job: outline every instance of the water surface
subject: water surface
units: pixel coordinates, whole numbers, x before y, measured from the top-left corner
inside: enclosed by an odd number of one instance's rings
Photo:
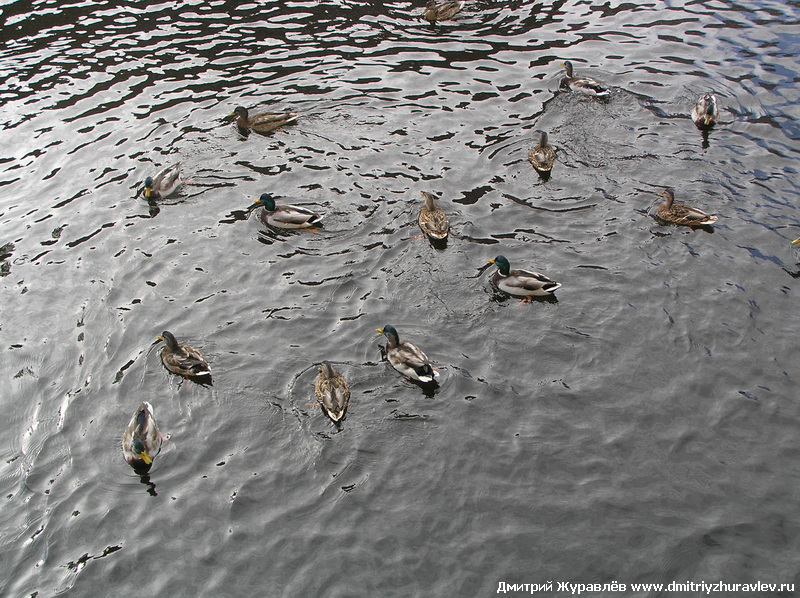
[[[796,582],[799,540],[796,383],[800,324],[794,296],[800,275],[798,189],[798,3],[471,2],[454,21],[432,25],[421,18],[422,2],[113,3],[89,1],[9,2],[2,6],[0,138],[0,341],[5,423],[0,429],[0,594],[8,596],[135,593],[168,596],[494,596],[500,582]],[[147,476],[137,476],[121,457],[121,433],[141,400],[150,401],[167,442]],[[555,300],[520,305],[491,289],[489,260],[500,253],[516,267],[543,271],[563,284]],[[426,390],[405,380],[381,359],[379,328],[388,323],[424,350],[440,370],[440,387]],[[263,191],[325,212],[324,226],[315,233],[269,231],[249,206]],[[173,377],[161,366],[156,336],[165,329],[202,350],[215,372],[212,386]],[[351,382],[352,402],[342,426],[333,425],[314,402],[315,366],[328,358]],[[712,232],[661,226],[652,218],[665,185],[678,197],[720,216]],[[227,116],[237,106],[300,112],[298,124],[267,135],[242,135]],[[436,194],[453,227],[446,249],[430,246],[416,225],[421,189]],[[612,87],[611,99],[602,102],[558,90],[564,60]],[[144,178],[178,160],[188,182],[167,200],[149,203],[140,195]],[[703,136],[688,118],[695,99],[707,90],[717,94],[723,122]],[[547,131],[558,155],[551,179],[543,182],[526,159],[541,130]]]

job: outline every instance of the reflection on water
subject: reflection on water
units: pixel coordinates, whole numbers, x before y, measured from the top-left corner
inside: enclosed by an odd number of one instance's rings
[[[81,587],[114,595],[136,575],[138,591],[163,595],[340,595],[489,595],[505,583],[696,580],[794,582],[787,560],[798,481],[794,466],[797,411],[791,401],[798,360],[795,288],[800,266],[798,197],[795,39],[796,5],[766,2],[732,6],[468,1],[454,21],[431,24],[422,17],[422,3],[349,1],[119,5],[98,0],[81,4],[12,2],[2,6],[0,205],[0,311],[6,424],[0,432],[3,515],[0,524],[0,594],[45,596]],[[132,410],[142,399],[153,403],[172,441],[148,475],[133,474],[120,456],[121,436]],[[422,346],[441,374],[438,387],[415,386],[383,362],[377,327],[389,322]],[[563,284],[556,298],[521,304],[492,288],[490,259],[500,254],[522,267],[551,274]],[[189,383],[164,371],[151,339],[165,329],[180,330],[211,362],[214,386]],[[259,219],[252,202],[264,192],[325,213],[317,232],[273,230]],[[341,366],[353,392],[345,421],[334,425],[314,400],[315,365],[326,359]],[[660,225],[654,217],[663,187],[720,217],[710,233]],[[296,110],[298,123],[268,133],[244,135],[229,116],[239,104],[253,111]],[[420,191],[432,192],[451,224],[447,245],[437,247],[419,236]],[[144,199],[144,179],[180,160],[186,182],[166,199]],[[560,89],[565,62],[612,88],[605,101]],[[695,100],[706,91],[716,94],[721,114],[716,128],[699,132],[689,116]],[[540,177],[526,158],[544,130],[557,155],[550,178]]]

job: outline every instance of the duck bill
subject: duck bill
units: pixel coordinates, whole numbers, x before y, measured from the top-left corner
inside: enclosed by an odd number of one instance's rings
[[[706,127],[711,125],[711,116],[707,115],[706,114],[704,122],[705,122]]]
[[[147,465],[151,465],[152,463],[152,459],[149,455],[147,451],[143,451],[141,454],[142,461]]]
[[[151,194],[151,188],[147,187],[146,187],[144,191],[144,193],[145,197],[149,199]]]
[[[791,242],[792,245],[795,245],[800,244],[800,237]]]

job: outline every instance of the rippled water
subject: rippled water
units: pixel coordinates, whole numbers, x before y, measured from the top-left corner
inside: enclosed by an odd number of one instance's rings
[[[797,401],[799,250],[788,243],[799,235],[798,2],[549,3],[469,1],[454,22],[428,24],[418,2],[47,2],[7,2],[1,7],[0,300],[4,426],[0,427],[0,595],[84,595],[237,596],[494,596],[499,583],[710,581],[799,583],[795,556],[800,544]],[[390,323],[437,362],[442,384],[432,391],[406,381],[381,360],[379,328]],[[491,289],[489,260],[500,253],[516,267],[539,269],[564,284],[554,300],[520,305]],[[121,457],[122,431],[141,400],[151,401],[166,442],[149,475],[137,476]],[[291,233],[268,231],[249,206],[263,191],[325,212],[323,229]],[[166,329],[203,351],[215,373],[212,387],[169,376],[159,361],[156,335]],[[350,381],[353,401],[340,428],[314,404],[315,365],[328,358]],[[663,186],[674,186],[678,198],[720,215],[712,233],[661,226],[652,218]],[[267,135],[242,135],[227,116],[237,106],[299,111],[298,124]],[[421,189],[435,193],[453,225],[444,250],[417,236]],[[170,199],[148,203],[140,194],[144,177],[180,160],[187,183]],[[614,88],[607,102],[558,91],[564,60]],[[723,121],[704,137],[688,118],[694,100],[708,90],[718,95]],[[558,155],[551,179],[542,181],[526,160],[540,130],[547,131]]]

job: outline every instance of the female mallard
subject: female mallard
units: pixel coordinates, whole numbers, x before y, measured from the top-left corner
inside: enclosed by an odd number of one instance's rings
[[[331,419],[335,422],[339,422],[342,418],[348,405],[350,396],[350,391],[348,383],[342,375],[332,367],[328,361],[324,361],[319,368],[319,375],[315,384],[315,392],[318,400],[324,410]]]
[[[548,144],[548,137],[546,132],[541,132],[540,142],[535,147],[531,149],[528,155],[528,159],[536,170],[541,174],[550,174],[556,157],[554,149]]]
[[[389,324],[382,328],[376,329],[378,333],[386,335],[388,342],[385,349],[386,357],[392,366],[399,372],[408,378],[423,383],[432,383],[440,376],[432,367],[429,359],[418,347],[407,341],[400,341],[399,336],[395,328]]]
[[[124,432],[123,439],[123,452],[125,460],[135,469],[145,471],[149,470],[153,460],[160,450],[162,438],[155,421],[152,406],[144,400],[137,409]]]
[[[272,195],[264,192],[254,203],[263,205],[260,215],[261,220],[266,224],[274,227],[290,229],[299,228],[307,228],[320,225],[322,216],[308,209],[299,206],[289,205],[277,205]]]
[[[246,131],[253,130],[258,132],[265,133],[288,124],[292,124],[296,121],[298,114],[292,111],[288,111],[273,113],[268,112],[255,114],[250,116],[248,110],[241,106],[237,106],[234,111],[228,116],[238,116],[236,123],[240,130]]]
[[[154,198],[152,199],[164,198],[173,193],[182,182],[180,175],[180,161],[164,169],[154,177],[147,176],[144,182],[144,194],[147,199]]]
[[[165,331],[156,338],[165,342],[165,346],[161,352],[161,360],[165,367],[170,371],[176,374],[186,377],[200,377],[211,376],[210,367],[198,350],[186,344],[179,344],[173,334],[169,331]]]
[[[657,212],[658,218],[665,222],[693,227],[694,226],[703,226],[712,224],[717,221],[717,216],[708,214],[699,209],[693,207],[682,203],[674,203],[674,193],[672,189],[666,189],[657,195],[665,199],[659,206]]]
[[[445,20],[452,19],[463,7],[464,2],[457,0],[428,0],[425,8],[423,12],[424,17],[430,21]]]
[[[421,190],[421,194],[425,202],[420,211],[418,218],[418,223],[422,231],[432,242],[441,242],[447,239],[450,225],[443,210],[435,203],[435,197],[430,193]]]
[[[573,75],[573,65],[569,60],[562,63],[567,73],[560,83],[562,87],[597,97],[601,97],[605,98],[610,96],[610,91],[596,80],[586,77],[577,77]]]
[[[508,260],[504,256],[500,255],[488,262],[497,265],[498,269],[492,276],[492,282],[499,290],[512,296],[525,298],[526,300],[536,296],[541,297],[552,295],[562,285],[539,273],[523,270],[511,270]]]
[[[699,98],[692,111],[692,120],[699,129],[710,129],[716,124],[718,116],[716,97],[713,94],[707,93]]]

